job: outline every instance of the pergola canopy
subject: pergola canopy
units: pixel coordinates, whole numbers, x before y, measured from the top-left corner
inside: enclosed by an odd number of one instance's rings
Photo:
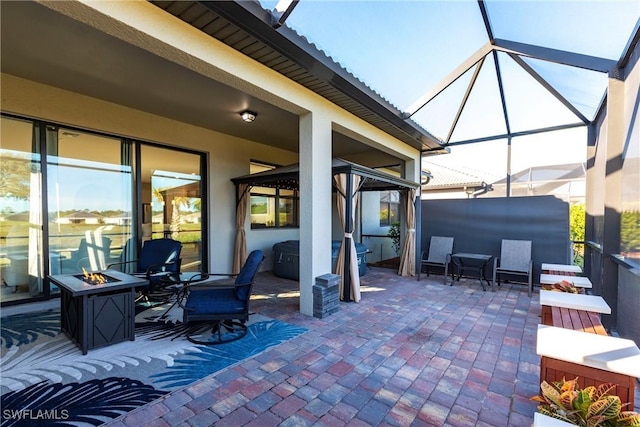
[[[387,173],[338,158],[332,159],[332,175],[347,174],[357,175],[362,177],[362,184],[358,190],[362,191],[406,190],[405,189],[417,188],[419,184]],[[262,172],[233,178],[230,180],[237,186],[241,184],[245,184],[251,187],[256,186],[281,189],[298,190],[299,184],[299,163],[289,165]]]

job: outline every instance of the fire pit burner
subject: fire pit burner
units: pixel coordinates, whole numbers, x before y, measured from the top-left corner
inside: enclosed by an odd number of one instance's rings
[[[81,280],[85,283],[92,285],[100,285],[108,283],[115,283],[120,281],[120,280],[105,274],[98,272],[91,273],[86,271],[83,267],[83,274],[75,275],[74,277]]]

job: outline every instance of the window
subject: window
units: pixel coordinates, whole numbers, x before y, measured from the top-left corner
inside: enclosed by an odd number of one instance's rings
[[[251,188],[250,207],[251,229],[272,228],[286,228],[299,227],[299,198],[297,190],[277,189],[266,187],[255,187]],[[256,162],[251,162],[250,167],[250,173],[257,173],[267,171],[275,168],[275,166]]]
[[[182,255],[182,271],[199,271],[206,256],[206,214],[200,210],[206,203],[201,167],[204,163],[204,154],[161,147],[151,143],[144,143],[40,121],[33,121],[2,114],[0,121],[0,250],[0,275],[2,286],[12,287],[10,291],[0,295],[0,303],[49,297],[58,293],[57,288],[44,279],[48,275],[75,273],[82,270],[101,270],[111,263],[123,260],[127,254],[124,249],[130,239],[137,240],[138,227],[142,233],[141,240],[169,236],[183,243]],[[144,208],[144,214],[137,215],[139,209]]]
[[[399,201],[400,197],[398,191],[380,191],[380,226],[389,226],[400,221],[399,208]]]

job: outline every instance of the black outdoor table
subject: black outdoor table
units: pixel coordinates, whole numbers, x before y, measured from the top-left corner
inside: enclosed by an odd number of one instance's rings
[[[457,282],[461,277],[464,271],[471,271],[477,273],[483,290],[486,291],[486,289],[483,280],[484,279],[490,287],[491,285],[490,281],[486,278],[485,271],[486,266],[489,265],[493,257],[492,255],[469,253],[455,253],[451,255],[451,257],[453,263],[457,269],[458,273]],[[450,286],[453,286],[453,280],[452,282]]]
[[[135,337],[135,287],[144,286],[149,282],[145,279],[114,270],[105,270],[93,273],[102,275],[108,281],[98,284],[92,284],[85,281],[83,273],[56,275],[49,276],[50,281],[59,287],[61,296],[60,300],[61,308],[61,330],[67,335],[81,348],[83,356],[91,349],[127,340],[134,341]]]

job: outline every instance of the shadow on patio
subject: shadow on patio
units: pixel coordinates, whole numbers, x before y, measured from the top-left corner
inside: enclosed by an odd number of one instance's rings
[[[392,270],[371,267],[362,279],[362,300],[358,303],[341,303],[339,312],[322,319],[299,314],[297,282],[275,277],[269,272],[260,273],[256,280],[251,310],[262,315],[307,328],[308,332],[121,417],[108,425],[175,425],[185,422],[191,425],[319,425],[336,426],[341,425],[530,426],[536,404],[528,399],[538,393],[540,359],[535,350],[536,330],[541,318],[537,292],[529,299],[526,286],[505,284],[495,292],[483,292],[476,279],[463,279],[452,287],[442,285],[442,276],[432,276],[417,282],[414,278],[397,276]]]

